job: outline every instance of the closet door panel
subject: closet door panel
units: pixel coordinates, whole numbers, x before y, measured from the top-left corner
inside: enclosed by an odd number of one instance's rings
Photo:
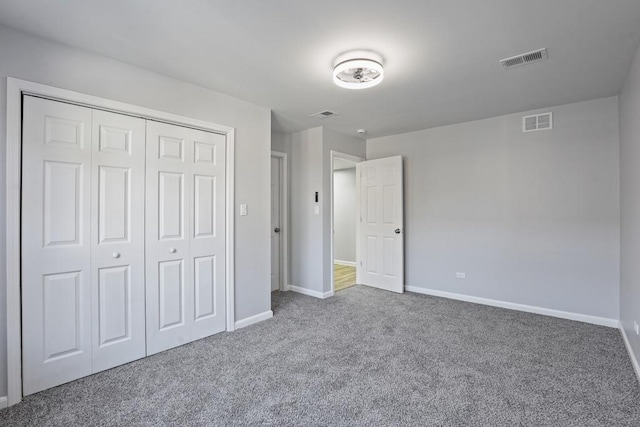
[[[101,371],[146,356],[145,325],[144,230],[145,129],[145,120],[118,114],[94,110],[92,128],[92,274],[92,324],[93,372]]]
[[[159,328],[161,332],[179,326],[185,326],[185,318],[184,314],[185,306],[184,297],[185,293],[184,286],[184,262],[182,259],[159,262],[158,287],[159,309]]]
[[[91,121],[92,113],[91,109],[28,96],[23,97],[22,253],[22,318],[23,362],[23,394],[27,395],[91,374],[91,270],[90,245]]]
[[[148,353],[154,353],[220,332],[225,329],[225,142],[225,137],[221,135],[149,121],[147,125],[147,201],[146,216],[147,236],[146,255],[147,277],[147,325]]]
[[[225,176],[226,142],[225,136],[207,132],[192,130],[190,132],[193,156],[192,215],[190,226],[190,259],[194,269],[193,282],[195,301],[194,325],[192,329],[192,339],[199,339],[225,330],[226,325],[225,312]]]
[[[191,177],[191,162],[187,161],[191,155],[189,142],[189,129],[162,123],[147,121],[146,181],[146,242],[147,354],[153,354],[191,341],[190,322],[194,312],[192,279],[193,267],[189,258],[189,238],[188,234],[191,202],[190,197],[192,184]]]

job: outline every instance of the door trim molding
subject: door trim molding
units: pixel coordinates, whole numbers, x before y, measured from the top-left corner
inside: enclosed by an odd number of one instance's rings
[[[357,164],[365,160],[365,158],[333,150],[330,153],[329,171],[330,177],[330,195],[329,199],[330,209],[330,264],[324,266],[325,270],[328,269],[330,281],[330,292],[326,293],[331,296],[335,294],[334,261],[335,230],[334,215],[334,159],[338,158],[356,163],[356,194],[358,198],[358,207],[355,212],[356,220],[356,225],[360,214],[359,209],[359,183],[357,169]],[[356,227],[356,279],[358,278],[359,266],[357,261],[359,260],[359,227]]]
[[[281,218],[281,230],[280,261],[281,271],[279,289],[281,291],[288,291],[289,275],[289,252],[288,241],[289,243],[288,230],[290,225],[288,216],[289,206],[289,186],[288,157],[287,153],[275,151],[271,150],[271,157],[280,159],[281,164],[280,175],[280,184],[281,204],[280,208]]]
[[[235,220],[234,199],[235,132],[234,128],[200,120],[63,89],[8,77],[7,82],[6,149],[6,228],[7,352],[8,407],[22,401],[22,364],[20,267],[21,263],[21,243],[20,239],[21,201],[22,95],[30,95],[142,118],[198,129],[225,135],[227,144],[225,209],[226,229],[226,281],[225,285],[226,299],[226,331],[235,331],[235,285],[234,232]]]

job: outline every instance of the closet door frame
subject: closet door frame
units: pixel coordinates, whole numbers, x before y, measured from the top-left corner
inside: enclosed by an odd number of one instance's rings
[[[235,291],[234,267],[235,191],[234,182],[235,132],[234,128],[209,122],[89,95],[32,82],[8,77],[7,82],[6,151],[6,239],[7,327],[8,407],[22,401],[22,342],[21,319],[21,223],[22,101],[23,95],[29,95],[156,121],[222,134],[226,136],[225,243],[226,260],[225,273],[226,331],[233,331],[235,327],[234,299]]]

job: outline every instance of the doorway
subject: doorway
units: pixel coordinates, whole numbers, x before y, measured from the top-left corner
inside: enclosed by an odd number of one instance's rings
[[[271,160],[271,276],[271,292],[288,290],[288,202],[287,198],[288,190],[287,153],[272,151]]]
[[[332,266],[331,270],[332,284],[332,291],[338,292],[356,285],[357,254],[358,201],[356,179],[356,164],[363,159],[357,157],[332,151],[331,165],[332,171],[331,199],[332,211]]]

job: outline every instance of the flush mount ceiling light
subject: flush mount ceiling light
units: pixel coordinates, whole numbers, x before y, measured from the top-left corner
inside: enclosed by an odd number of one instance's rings
[[[336,60],[333,72],[333,80],[335,84],[341,87],[349,89],[363,89],[375,86],[382,82],[384,75],[382,60],[379,55],[369,52],[358,51],[342,55]]]

